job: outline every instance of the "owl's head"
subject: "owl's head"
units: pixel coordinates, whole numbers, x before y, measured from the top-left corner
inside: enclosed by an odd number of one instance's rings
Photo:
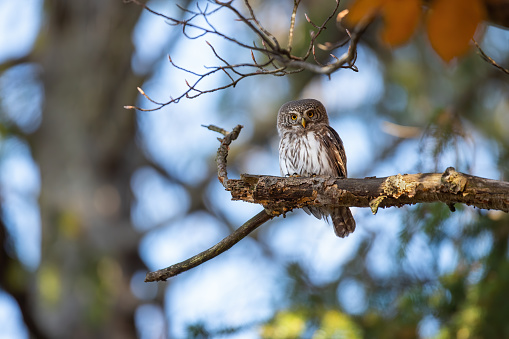
[[[278,133],[280,134],[286,131],[294,131],[312,129],[318,125],[328,125],[329,122],[325,107],[323,105],[320,101],[313,99],[303,99],[301,100],[291,101],[284,104],[280,109],[278,113],[277,122]]]

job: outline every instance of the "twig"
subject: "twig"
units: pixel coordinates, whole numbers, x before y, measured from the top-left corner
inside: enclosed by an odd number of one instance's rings
[[[147,273],[145,282],[164,281],[169,278],[191,269],[215,257],[229,249],[261,225],[274,217],[274,214],[269,215],[267,211],[263,210],[249,220],[228,236],[212,247],[184,261],[156,271]],[[222,128],[212,125],[202,127],[204,127],[224,135],[224,139],[218,139],[222,142],[217,153],[217,157],[218,177],[222,184],[228,189],[227,184],[229,182],[226,169],[226,160],[228,153],[228,148],[232,141],[238,137],[242,126],[238,124],[230,133]]]
[[[225,188],[228,189],[227,182],[228,184],[227,167],[227,158],[229,146],[233,140],[236,140],[240,132],[243,127],[242,125],[238,125],[229,133],[223,129],[219,127],[212,125],[207,126],[202,126],[214,131],[218,132],[226,136],[222,139],[218,138],[221,143],[219,148],[217,152],[217,158],[216,158],[218,173],[218,178]]]
[[[322,64],[318,61],[314,52],[316,41],[339,8],[339,1],[336,0],[336,6],[321,25],[316,24],[306,17],[310,24],[315,28],[306,52],[303,56],[291,55],[291,47],[293,43],[296,13],[300,0],[295,0],[288,34],[289,40],[289,47],[285,49],[280,47],[280,44],[273,34],[265,29],[258,20],[248,0],[243,0],[251,16],[247,17],[232,5],[232,1],[223,2],[216,0],[210,0],[204,10],[197,4],[195,11],[180,7],[189,17],[185,19],[173,18],[157,12],[153,10],[138,0],[123,0],[141,6],[150,12],[164,18],[171,26],[181,26],[182,34],[189,39],[196,39],[209,34],[221,37],[237,45],[250,51],[252,62],[231,64],[216,51],[213,46],[209,44],[216,58],[222,62],[220,66],[206,66],[207,72],[203,73],[198,73],[179,66],[169,57],[169,61],[173,67],[199,77],[195,81],[187,84],[188,86],[184,93],[176,97],[170,96],[170,100],[163,102],[154,100],[144,92],[140,91],[144,97],[156,106],[152,108],[143,108],[131,105],[123,107],[127,109],[136,109],[140,111],[153,111],[174,103],[178,103],[183,98],[192,99],[204,94],[218,91],[231,87],[235,87],[238,82],[248,77],[262,75],[283,76],[304,71],[308,71],[320,74],[329,75],[341,68],[349,68],[355,71],[356,45],[364,29],[356,29],[350,37],[350,44],[347,52],[340,57],[333,57],[333,61],[327,64]],[[243,42],[218,30],[208,18],[223,9],[230,10],[261,42],[261,47],[254,42],[249,44]],[[212,88],[198,88],[203,79],[220,71],[227,75],[228,80],[226,84]],[[253,52],[258,52],[268,58],[264,63],[257,62]],[[199,32],[192,36],[187,32],[189,27]],[[312,53],[314,62],[307,60]],[[217,7],[209,9],[209,3]],[[203,21],[197,23],[201,17]]]
[[[169,101],[162,103],[157,102],[143,92],[144,97],[151,102],[156,104],[157,106],[153,108],[143,108],[136,106],[129,105],[123,107],[126,109],[134,109],[145,112],[158,110],[170,104],[177,103],[183,98],[188,98],[192,99],[205,94],[214,92],[231,87],[235,87],[238,82],[245,78],[263,74],[267,75],[282,76],[289,74],[297,73],[303,71],[302,69],[287,70],[286,66],[281,67],[270,70],[264,68],[274,63],[274,59],[270,59],[266,62],[262,64],[234,64],[225,66],[209,67],[212,69],[206,73],[200,74],[179,66],[169,57],[169,62],[176,68],[199,78],[194,83],[190,84],[187,81],[188,89],[176,98],[170,97]],[[222,86],[204,90],[199,89],[197,86],[201,83],[203,79],[219,71],[225,72],[227,70],[234,70],[234,73],[238,75],[238,77],[234,79],[228,74],[230,82]],[[242,68],[250,68],[252,67],[257,69],[252,72],[243,73],[238,70]]]
[[[316,39],[319,37],[323,30],[325,30],[326,26],[333,17],[335,16],[340,4],[338,0],[336,0],[336,5],[332,12],[331,13],[322,24],[321,26],[318,26],[311,21],[308,17],[307,14],[305,16],[308,22],[318,30],[313,34],[307,51],[305,56],[301,59],[305,60],[307,59],[312,51]]]
[[[341,68],[348,68],[354,71],[358,71],[357,66],[356,68],[355,63],[357,56],[357,44],[360,38],[361,34],[359,33],[352,33],[350,43],[348,50],[344,54],[339,57],[336,57],[334,62],[324,65],[312,64],[302,60],[292,60],[288,62],[288,66],[304,69],[318,74],[329,75]],[[279,61],[281,59],[276,59]]]
[[[215,3],[228,9],[234,13],[238,18],[241,21],[249,27],[251,31],[257,35],[269,46],[271,50],[279,50],[279,45],[273,35],[269,33],[268,34],[264,33],[266,32],[256,19],[252,14],[252,20],[256,23],[258,27],[256,27],[252,24],[250,20],[243,16],[236,8],[231,5],[232,1],[222,2],[215,0]],[[252,9],[247,1],[245,1],[249,11],[253,13]]]
[[[249,220],[228,236],[212,247],[182,262],[175,264],[163,269],[147,273],[145,280],[145,282],[164,281],[169,278],[191,269],[202,264],[207,261],[215,257],[229,249],[256,229],[263,224],[273,218],[273,217],[263,210]]]
[[[293,43],[293,35],[294,31],[295,21],[297,10],[301,0],[294,0],[294,5],[291,17],[290,27],[289,30],[288,47],[287,47],[289,52],[291,52],[292,47]]]
[[[273,36],[273,34],[266,30],[260,23],[256,17],[254,12],[248,0],[244,0],[245,4],[248,9],[251,16],[251,20],[253,20],[257,26],[258,30],[264,34],[273,41],[276,50],[280,49],[278,40]],[[245,18],[241,17],[241,21]]]
[[[220,127],[213,125],[201,125],[201,126],[210,130],[213,131],[217,132],[223,135],[224,136],[228,135],[230,132]],[[219,137],[218,139],[221,141],[221,140]]]
[[[490,64],[506,74],[509,74],[509,69],[505,68],[501,66],[484,52],[475,39],[472,39],[478,50],[482,58]]]

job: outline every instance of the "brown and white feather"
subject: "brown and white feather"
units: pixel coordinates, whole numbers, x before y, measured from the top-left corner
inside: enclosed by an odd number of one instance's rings
[[[278,132],[280,136],[279,155],[280,171],[283,176],[302,176],[325,175],[337,177],[347,177],[346,155],[342,141],[338,134],[329,124],[328,116],[324,107],[317,99],[304,99],[286,103],[279,109],[277,122]],[[313,214],[316,218],[328,220],[330,216],[336,235],[343,238],[355,230],[355,221],[348,207],[330,208],[323,208],[311,207],[303,209],[309,214]]]

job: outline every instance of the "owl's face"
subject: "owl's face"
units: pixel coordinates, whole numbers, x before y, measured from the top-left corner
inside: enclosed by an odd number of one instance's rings
[[[303,99],[301,100],[291,101],[283,105],[278,112],[277,125],[279,134],[288,131],[295,131],[293,132],[311,130],[318,125],[328,125],[329,123],[327,114],[324,106],[320,101],[313,99]]]

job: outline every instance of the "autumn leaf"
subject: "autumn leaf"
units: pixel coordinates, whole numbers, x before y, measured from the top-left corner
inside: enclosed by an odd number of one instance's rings
[[[391,46],[397,46],[405,43],[410,39],[419,23],[422,11],[420,0],[387,0],[381,9],[381,14],[383,17],[384,23],[384,27],[381,32],[381,39],[387,44]]]
[[[362,21],[367,22],[373,19],[379,12],[381,7],[387,0],[356,0],[352,5],[346,18],[346,22],[349,26],[353,27],[357,25]]]
[[[375,16],[380,15],[384,21],[384,26],[381,32],[381,40],[390,46],[398,46],[408,41],[413,34],[419,22],[421,10],[421,0],[357,0],[352,5],[349,13],[346,18],[346,24],[352,27],[362,22],[366,23],[372,20]]]
[[[444,61],[449,62],[454,58],[464,55],[470,48],[469,44],[479,24],[485,19],[486,13],[485,8],[481,0],[436,0],[431,3],[429,14],[427,21],[427,33],[432,47]]]

